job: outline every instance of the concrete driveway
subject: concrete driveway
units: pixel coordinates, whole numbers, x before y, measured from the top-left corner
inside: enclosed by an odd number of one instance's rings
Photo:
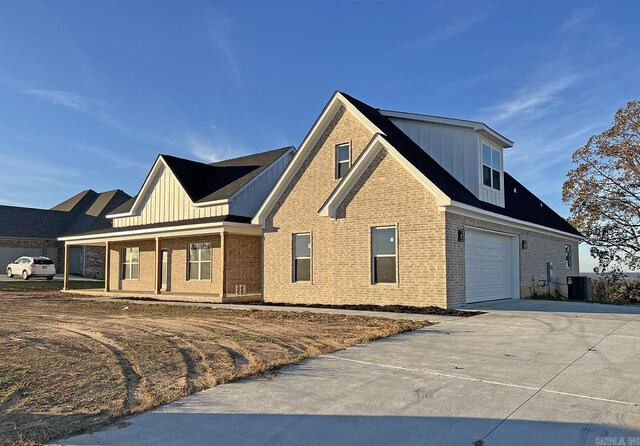
[[[125,419],[120,425],[98,433],[69,438],[63,445],[195,445],[204,444],[227,445],[470,445],[474,444],[495,445],[534,444],[557,445],[640,444],[640,308],[578,303],[531,301],[508,301],[472,307],[489,310],[488,314],[470,318],[451,319],[428,328],[321,357],[284,369],[273,379],[249,379],[216,387],[144,414]]]

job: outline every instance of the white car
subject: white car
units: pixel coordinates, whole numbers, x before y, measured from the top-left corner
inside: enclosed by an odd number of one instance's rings
[[[13,262],[7,265],[6,273],[9,277],[20,276],[25,280],[27,280],[31,277],[45,277],[49,280],[52,280],[56,272],[55,266],[53,261],[46,257],[25,257],[27,256],[19,258]]]

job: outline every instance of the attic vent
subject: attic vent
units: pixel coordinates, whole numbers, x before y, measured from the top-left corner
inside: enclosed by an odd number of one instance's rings
[[[513,190],[514,194],[517,193],[517,189],[515,187]]]
[[[543,203],[541,201],[540,203],[540,207],[542,208],[543,207]]]
[[[242,296],[240,295],[246,295],[246,285],[236,285],[236,295]]]

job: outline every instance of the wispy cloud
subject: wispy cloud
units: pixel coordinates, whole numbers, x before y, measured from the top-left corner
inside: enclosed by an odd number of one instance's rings
[[[557,99],[562,92],[574,84],[580,77],[575,74],[570,74],[561,77],[547,80],[524,88],[512,98],[506,100],[488,108],[487,111],[490,116],[487,120],[492,123],[501,123],[517,115],[520,116],[537,111],[549,106],[551,102]]]
[[[217,13],[212,16],[207,32],[207,36],[212,43],[223,55],[229,67],[231,77],[234,82],[238,84],[242,84],[242,74],[234,46],[232,42],[232,34],[237,22],[232,18],[222,14]]]
[[[189,136],[186,145],[191,154],[198,159],[209,163],[219,161],[236,155],[228,145],[224,144],[214,143],[195,136]]]
[[[108,106],[106,102],[90,98],[86,96],[73,92],[61,90],[24,89],[23,93],[54,104],[80,111],[86,112],[92,107],[106,108]]]
[[[592,8],[580,8],[573,11],[561,25],[561,30],[566,31],[570,31],[580,27],[584,25],[596,16],[596,10]]]
[[[448,41],[473,29],[476,25],[490,17],[485,13],[478,13],[448,23],[441,27],[435,29],[428,35],[422,39],[418,39],[408,44],[395,49],[394,53],[430,48]]]

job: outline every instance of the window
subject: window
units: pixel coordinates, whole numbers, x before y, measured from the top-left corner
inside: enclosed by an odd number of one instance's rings
[[[293,282],[311,282],[311,235],[308,233],[304,234],[293,234]]]
[[[565,264],[566,268],[570,268],[572,267],[571,252],[571,246],[569,245],[565,245]]]
[[[139,247],[133,247],[131,248],[124,248],[123,252],[122,275],[122,279],[127,280],[139,280]]]
[[[397,244],[396,235],[396,227],[374,227],[371,234],[372,246],[372,281],[374,284],[383,283],[396,283],[396,248]]]
[[[336,146],[336,179],[341,179],[346,173],[350,167],[351,150],[349,143],[344,143]]]
[[[482,160],[483,164],[482,168],[483,172],[483,183],[485,186],[492,187],[497,190],[501,190],[500,177],[501,168],[500,153],[498,150],[492,148],[486,144],[482,144]]]
[[[188,280],[211,280],[211,243],[191,243],[189,246]]]

